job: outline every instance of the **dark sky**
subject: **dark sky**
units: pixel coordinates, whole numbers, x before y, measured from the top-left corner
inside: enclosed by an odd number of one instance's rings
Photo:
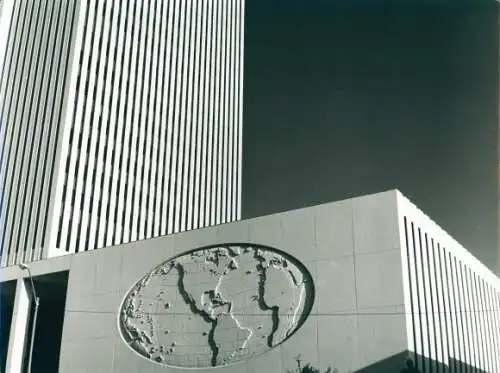
[[[357,0],[326,1],[312,0],[247,0],[246,6],[244,101],[244,144],[243,217],[256,216],[397,188],[481,260],[493,268],[497,261],[498,161],[498,10],[496,1],[453,2],[442,0],[423,1]]]

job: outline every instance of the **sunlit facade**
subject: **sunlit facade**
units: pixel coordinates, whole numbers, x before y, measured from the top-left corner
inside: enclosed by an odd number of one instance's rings
[[[14,267],[0,269],[4,326],[0,348],[0,362],[12,373],[21,373],[25,365],[20,357],[30,346],[30,308],[33,303],[33,292],[28,277],[32,274],[41,305],[34,347],[34,366],[43,368],[43,373],[177,371],[187,368],[209,373],[216,367],[226,366],[233,373],[286,372],[297,368],[297,358],[324,372],[329,366],[343,372],[401,372],[410,356],[421,373],[500,372],[500,280],[398,191],[385,192],[149,239],[30,263],[30,271]]]
[[[402,255],[402,263],[408,343],[409,350],[415,352],[417,365],[424,372],[438,372],[437,363],[447,366],[451,372],[460,372],[469,367],[485,372],[500,372],[500,279],[468,251],[452,238],[405,198],[399,195],[399,213]]]
[[[0,100],[1,207],[0,214],[1,266],[68,253],[89,250],[236,220],[240,217],[244,3],[238,0],[224,1],[197,0],[189,2],[179,1],[15,1],[4,1],[0,25],[0,58],[1,63]]]

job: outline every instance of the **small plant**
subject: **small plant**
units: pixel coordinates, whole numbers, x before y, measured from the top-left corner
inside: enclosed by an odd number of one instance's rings
[[[313,367],[312,367],[310,363],[308,363],[303,367],[302,367],[300,371],[297,372],[301,373],[321,373],[320,370]],[[323,373],[338,373],[338,370],[336,369],[332,370],[332,368],[330,367]]]
[[[314,367],[309,363],[302,365],[301,355],[298,355],[295,359],[297,366],[296,368],[292,370],[288,370],[287,373],[339,373],[337,369],[334,369],[330,367],[326,370],[322,372],[318,369]]]

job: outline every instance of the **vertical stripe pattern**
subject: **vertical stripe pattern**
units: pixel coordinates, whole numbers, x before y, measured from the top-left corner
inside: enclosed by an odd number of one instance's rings
[[[487,270],[482,264],[473,263],[451,244],[443,245],[437,238],[432,236],[434,230],[425,223],[419,226],[418,219],[403,216],[403,253],[407,267],[408,280],[406,292],[409,296],[408,338],[409,349],[417,354],[416,363],[419,370],[424,373],[481,371],[486,372],[500,372],[500,303],[500,287],[498,279],[491,281],[485,278]]]
[[[242,46],[244,4],[240,0],[146,1],[117,0],[104,2],[93,0],[83,11],[81,50],[75,54],[79,60],[74,109],[72,113],[70,145],[62,163],[64,170],[60,214],[58,214],[56,247],[67,252],[78,252],[233,221],[240,218],[242,87]]]
[[[73,38],[75,20],[77,16],[75,0],[53,1],[31,0],[27,1],[15,1],[7,14],[2,13],[2,20],[9,18],[9,30],[0,36],[8,38],[2,44],[2,64],[0,80],[0,234],[1,266],[13,265],[20,262],[41,259],[47,231],[49,205],[52,201],[58,139],[65,98],[68,90],[66,77],[71,58],[71,42]]]
[[[59,253],[79,252],[237,220],[241,209],[241,182],[244,2],[240,0],[168,0],[90,0],[82,3],[77,0],[25,0],[13,2],[9,8],[9,27],[1,45],[3,62],[0,79],[0,209],[1,266],[38,259]]]

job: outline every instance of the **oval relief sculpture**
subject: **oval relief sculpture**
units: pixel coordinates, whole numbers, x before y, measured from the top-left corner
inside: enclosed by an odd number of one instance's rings
[[[308,315],[312,306],[314,295],[312,280],[307,270],[295,259],[277,250],[259,245],[247,244],[225,244],[194,250],[166,261],[150,271],[133,286],[123,300],[118,317],[119,328],[124,341],[136,352],[145,358],[160,364],[179,367],[196,368],[216,367],[231,364],[266,352],[289,338],[300,326]]]

